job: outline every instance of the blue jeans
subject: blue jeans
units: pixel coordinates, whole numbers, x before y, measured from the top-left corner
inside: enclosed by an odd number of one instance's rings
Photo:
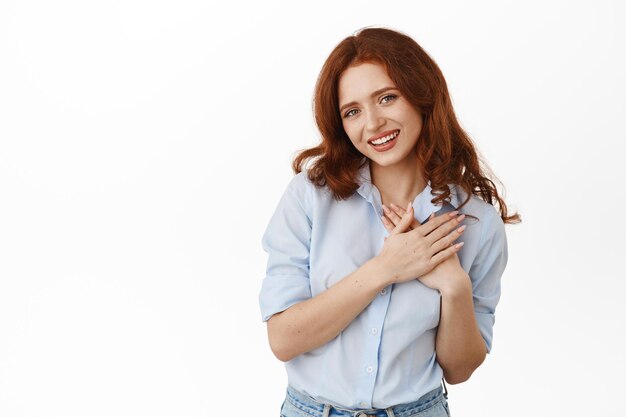
[[[292,387],[288,385],[286,393],[286,397],[282,405],[280,415],[282,417],[364,417],[368,416],[385,417],[450,417],[450,413],[447,401],[447,391],[445,395],[441,386],[427,393],[414,402],[392,406],[385,409],[353,410],[333,406],[315,401],[314,399],[303,393],[296,390]]]

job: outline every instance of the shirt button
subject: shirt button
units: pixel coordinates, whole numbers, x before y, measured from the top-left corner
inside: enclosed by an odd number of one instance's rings
[[[368,366],[366,369],[367,373],[371,373],[373,372],[373,368],[372,366]]]
[[[372,328],[372,330],[371,330],[373,334],[377,334],[378,331],[377,328]]]
[[[383,288],[380,292],[381,295],[385,295],[387,291],[385,287],[384,290]]]

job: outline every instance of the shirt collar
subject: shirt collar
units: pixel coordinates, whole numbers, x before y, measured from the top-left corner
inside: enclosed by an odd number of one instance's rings
[[[413,205],[414,211],[417,218],[422,223],[427,220],[431,213],[439,211],[443,207],[443,203],[452,205],[454,210],[458,208],[458,194],[457,187],[453,184],[448,184],[450,191],[450,202],[445,201],[435,205],[430,201],[438,195],[434,194],[429,180],[423,191],[414,198]],[[379,190],[372,184],[371,180],[370,163],[367,157],[364,165],[359,169],[356,180],[359,185],[357,192],[376,207],[380,207],[382,204]]]

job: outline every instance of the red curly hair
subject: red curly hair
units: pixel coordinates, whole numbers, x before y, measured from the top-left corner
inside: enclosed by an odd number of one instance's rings
[[[519,214],[508,215],[506,203],[498,194],[495,184],[482,170],[488,171],[491,177],[500,183],[480,158],[469,136],[462,129],[456,118],[443,74],[432,58],[410,36],[385,28],[366,28],[340,42],[330,54],[323,66],[316,84],[313,104],[315,121],[322,137],[321,143],[315,147],[303,150],[296,155],[292,164],[293,171],[298,174],[307,160],[315,158],[307,173],[310,180],[318,186],[328,186],[337,200],[349,198],[359,187],[355,179],[359,170],[367,160],[353,145],[343,128],[338,102],[338,81],[343,72],[350,66],[368,62],[382,65],[391,79],[406,98],[423,116],[423,126],[415,150],[422,175],[431,185],[433,192],[439,194],[431,202],[436,204],[443,200],[449,201],[450,191],[447,183],[457,184],[466,192],[467,198],[459,207],[464,207],[473,193],[492,205],[497,202],[502,220],[506,223],[517,223],[521,221]]]

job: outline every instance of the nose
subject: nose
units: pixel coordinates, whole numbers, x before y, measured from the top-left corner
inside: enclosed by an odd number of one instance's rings
[[[373,134],[378,132],[383,125],[385,124],[385,120],[382,116],[376,109],[373,109],[367,112],[366,127],[369,132]]]

